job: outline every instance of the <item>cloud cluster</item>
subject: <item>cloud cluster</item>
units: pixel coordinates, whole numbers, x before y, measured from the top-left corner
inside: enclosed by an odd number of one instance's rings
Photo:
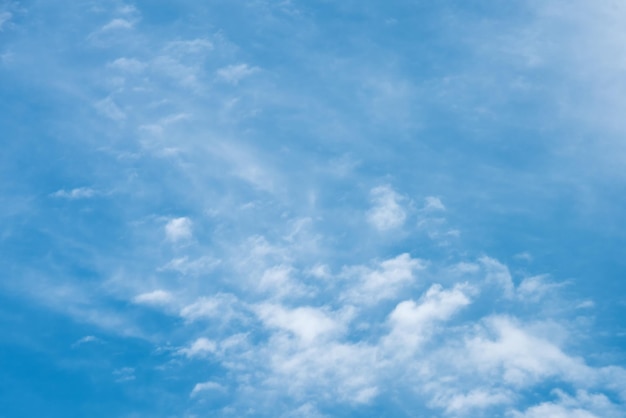
[[[338,402],[354,405],[369,404],[398,391],[422,400],[417,409],[457,417],[496,414],[530,417],[542,413],[568,413],[595,416],[602,411],[617,411],[624,400],[620,398],[625,390],[617,374],[613,375],[610,367],[592,367],[581,357],[567,353],[566,339],[554,339],[553,335],[567,333],[566,325],[540,319],[523,319],[514,315],[516,305],[520,308],[526,304],[530,278],[515,287],[506,267],[494,259],[483,258],[462,277],[455,276],[456,285],[446,286],[413,276],[411,271],[417,264],[407,253],[381,263],[379,271],[357,266],[347,269],[360,276],[360,280],[344,281],[345,271],[324,279],[317,291],[323,293],[326,280],[343,280],[343,293],[324,293],[323,304],[312,305],[302,301],[301,295],[282,295],[278,301],[243,304],[232,299],[230,306],[239,306],[239,315],[249,318],[246,326],[238,328],[234,345],[231,335],[215,342],[201,337],[179,351],[190,357],[209,355],[236,373],[255,377],[238,389],[255,396],[273,396],[268,393],[288,394],[295,406],[309,404],[323,409]],[[501,311],[477,315],[472,305],[483,302],[481,292],[491,293],[495,284],[496,295],[511,301]],[[529,405],[527,398],[534,388],[549,383],[554,388],[557,399]],[[599,403],[580,405],[570,400],[587,393]],[[360,288],[368,285],[370,279],[375,283],[370,297],[347,297],[342,295],[362,295]],[[415,287],[406,288],[413,298],[395,289],[398,277]],[[373,307],[372,301],[392,300],[385,309]],[[253,341],[250,336],[260,329],[264,330],[264,337]],[[183,310],[186,314],[197,309],[195,304]],[[576,388],[575,394],[568,394],[570,386]],[[215,303],[208,303],[214,313]],[[619,401],[609,401],[614,395]]]
[[[303,416],[381,415],[467,417],[619,417],[626,406],[626,371],[616,359],[595,354],[583,344],[601,295],[566,293],[574,279],[539,267],[542,247],[554,242],[570,249],[576,236],[589,250],[588,236],[570,226],[580,219],[604,220],[592,206],[603,199],[589,199],[588,214],[559,219],[584,206],[554,203],[572,190],[567,183],[596,197],[586,179],[568,180],[577,170],[556,171],[586,154],[586,148],[546,138],[551,131],[570,132],[525,110],[536,102],[589,104],[583,100],[560,100],[572,84],[542,81],[535,70],[558,75],[576,86],[609,85],[617,76],[607,61],[624,47],[610,41],[625,10],[601,0],[594,13],[581,1],[562,11],[558,1],[528,3],[534,21],[503,30],[494,19],[471,19],[473,11],[428,8],[428,22],[411,20],[410,14],[388,17],[372,2],[360,9],[350,36],[337,36],[333,22],[321,22],[307,5],[262,0],[240,5],[185,5],[198,14],[166,17],[121,4],[76,3],[65,13],[80,40],[43,36],[24,47],[8,45],[14,61],[2,59],[3,69],[25,88],[33,83],[25,64],[41,54],[51,74],[35,92],[63,110],[35,136],[56,135],[47,164],[56,164],[56,177],[32,163],[33,173],[11,172],[11,179],[38,177],[40,184],[24,187],[23,205],[1,210],[8,221],[0,232],[3,267],[20,280],[7,280],[1,287],[96,330],[73,340],[73,354],[113,337],[140,339],[154,364],[146,366],[131,355],[106,375],[146,399],[158,392],[173,416]],[[604,48],[580,50],[581,56],[602,58],[580,62],[575,40],[564,44],[576,53],[551,49],[554,21],[580,42],[593,39]],[[416,46],[388,40],[396,27],[427,29]],[[0,12],[0,33],[6,33],[22,22],[14,12]],[[607,89],[596,89],[595,104],[623,103]],[[360,2],[326,5],[342,17]],[[563,105],[562,121],[575,119],[578,105]],[[78,51],[70,64],[50,51]],[[520,142],[519,126],[536,127]],[[45,205],[35,197],[33,190],[45,190]],[[548,235],[567,236],[543,245]],[[76,154],[74,166],[66,167],[67,156]],[[589,75],[602,69],[603,82]],[[67,186],[96,183],[99,188]]]

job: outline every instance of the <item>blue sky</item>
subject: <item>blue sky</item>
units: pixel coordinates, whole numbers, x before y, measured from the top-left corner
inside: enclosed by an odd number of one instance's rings
[[[358,417],[623,417],[626,406],[626,228],[625,60],[624,31],[626,5],[617,1],[340,1],[72,1],[0,1],[0,408],[7,417]]]

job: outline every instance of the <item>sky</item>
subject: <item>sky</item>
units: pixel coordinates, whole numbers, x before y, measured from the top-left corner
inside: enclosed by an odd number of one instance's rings
[[[440,0],[254,0],[0,1],[0,415],[8,417],[401,417],[614,418],[626,416],[626,217],[626,77],[626,3],[616,0]]]

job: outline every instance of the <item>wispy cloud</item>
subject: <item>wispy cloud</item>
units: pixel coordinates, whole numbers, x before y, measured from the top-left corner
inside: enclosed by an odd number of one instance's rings
[[[217,72],[218,77],[227,82],[233,84],[237,84],[243,79],[255,73],[258,69],[254,67],[251,67],[246,64],[234,64],[223,68],[218,69]]]
[[[82,187],[80,188],[75,188],[70,190],[66,190],[62,189],[55,192],[50,195],[53,197],[60,198],[64,198],[72,200],[79,199],[84,199],[93,197],[97,195],[97,191],[89,187]]]
[[[101,28],[101,31],[105,32],[107,31],[123,29],[129,29],[133,27],[133,24],[129,21],[125,19],[117,18],[112,20],[106,24]]]
[[[201,383],[197,383],[192,390],[190,396],[193,397],[201,395],[203,392],[207,392],[216,391],[221,392],[225,391],[225,387],[218,383],[210,381]]]
[[[72,348],[75,348],[79,346],[84,344],[100,342],[101,340],[94,336],[90,335],[81,338],[74,343],[72,344]]]
[[[156,305],[160,305],[167,304],[172,301],[173,297],[170,293],[164,290],[158,289],[153,291],[145,293],[140,294],[134,297],[133,301],[139,304]]]
[[[6,310],[0,318],[27,365],[9,369],[25,399],[40,399],[21,415],[42,416],[36,405],[59,406],[58,392],[41,383],[22,388],[23,374],[44,355],[53,370],[79,365],[62,384],[92,384],[80,394],[107,416],[335,416],[373,414],[399,416],[619,417],[626,401],[625,367],[614,318],[622,317],[621,279],[624,213],[623,151],[621,33],[626,9],[607,0],[596,3],[551,1],[501,5],[350,2],[326,4],[256,1],[237,6],[228,2],[188,2],[163,6],[99,2],[20,6],[12,2],[0,11],[3,111],[0,162],[0,263],[8,280],[0,280]],[[40,333],[41,315],[54,327]],[[71,416],[79,406],[62,404]],[[54,347],[70,347],[72,352],[59,354]]]
[[[11,19],[12,18],[12,14],[10,12],[4,11],[5,12],[0,12],[0,31],[4,30],[3,29]]]
[[[135,374],[135,369],[131,367],[122,367],[124,368],[117,369],[113,371],[113,374],[115,378],[115,381],[121,383],[126,382],[133,381],[136,379]]]

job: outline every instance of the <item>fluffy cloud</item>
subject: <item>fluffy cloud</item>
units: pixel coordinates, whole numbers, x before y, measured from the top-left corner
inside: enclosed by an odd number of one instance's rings
[[[470,300],[466,293],[470,290],[467,285],[458,285],[450,290],[443,290],[440,285],[433,285],[417,303],[411,300],[400,302],[389,315],[389,323],[391,330],[384,340],[384,344],[390,352],[398,352],[405,356],[410,355],[429,337],[437,323],[447,320],[460,309],[468,305]]]
[[[495,316],[485,319],[485,328],[477,335],[468,339],[466,343],[469,365],[484,375],[493,376],[503,383],[518,387],[531,385],[554,376],[573,383],[582,383],[590,380],[593,376],[592,370],[580,359],[568,356],[556,345],[544,338],[534,335],[516,324],[514,320],[501,316]]]
[[[176,352],[190,358],[199,357],[203,357],[209,354],[216,352],[217,348],[217,344],[213,341],[203,337],[201,337],[194,341],[189,347],[182,348]]]
[[[325,338],[341,332],[344,327],[341,322],[331,316],[323,310],[311,307],[300,307],[290,310],[279,305],[269,304],[263,304],[256,308],[257,315],[264,323],[268,327],[287,331],[302,340],[303,344],[308,344],[320,338]]]
[[[347,268],[342,273],[342,277],[353,283],[344,290],[344,298],[349,301],[360,303],[376,303],[379,301],[395,297],[403,288],[410,285],[415,280],[415,272],[425,268],[425,264],[423,260],[412,258],[410,254],[404,253],[393,258],[380,262],[376,269],[360,266]]]
[[[175,218],[168,221],[165,227],[165,232],[167,239],[173,242],[177,242],[181,241],[186,240],[192,237],[192,223],[190,219],[186,217],[178,217],[180,218]]]
[[[404,224],[407,216],[406,211],[402,205],[402,197],[391,188],[391,186],[386,185],[373,188],[370,193],[371,197],[372,207],[368,214],[368,221],[372,226],[381,231],[385,231],[398,228]]]
[[[530,407],[523,412],[514,411],[512,416],[515,418],[541,418],[545,417],[564,418],[617,418],[623,416],[623,409],[609,400],[605,395],[596,393],[590,393],[584,390],[580,390],[576,391],[575,395],[571,396],[559,389],[552,391],[558,400],[550,402],[544,402]]]

